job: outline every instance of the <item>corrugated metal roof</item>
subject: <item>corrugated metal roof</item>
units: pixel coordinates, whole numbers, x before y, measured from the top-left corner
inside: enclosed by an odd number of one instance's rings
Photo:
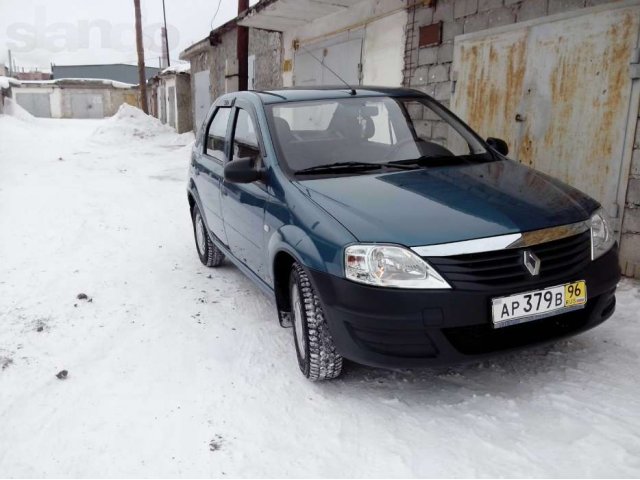
[[[138,70],[136,65],[120,64],[99,64],[95,65],[52,65],[53,79],[68,78],[100,79],[111,80],[131,84],[138,84]],[[145,67],[146,78],[150,78],[156,75],[161,69],[153,67]]]

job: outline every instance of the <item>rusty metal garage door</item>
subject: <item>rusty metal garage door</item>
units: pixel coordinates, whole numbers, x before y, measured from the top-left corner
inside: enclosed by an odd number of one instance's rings
[[[589,9],[486,32],[461,36],[455,42],[453,74],[455,81],[452,109],[482,135],[503,137],[510,145],[510,157],[563,180],[595,197],[616,217],[618,212],[619,189],[626,189],[627,178],[623,168],[627,151],[625,139],[628,129],[635,128],[638,101],[632,102],[632,78],[629,64],[635,61],[640,13],[640,7],[627,4],[616,7]]]

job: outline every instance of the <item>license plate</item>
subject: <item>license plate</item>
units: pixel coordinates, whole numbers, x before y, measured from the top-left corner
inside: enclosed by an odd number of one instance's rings
[[[534,291],[492,299],[492,316],[494,329],[534,320],[566,312],[566,311],[584,307],[587,300],[586,282],[583,280],[578,281]]]

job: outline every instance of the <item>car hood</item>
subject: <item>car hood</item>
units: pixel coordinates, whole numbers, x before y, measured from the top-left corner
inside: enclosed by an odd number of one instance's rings
[[[437,244],[534,230],[586,220],[598,206],[597,202],[579,191],[548,176],[510,160],[495,161],[397,172],[318,178],[299,181],[298,185],[308,196],[336,219],[361,242],[386,242],[412,246]]]

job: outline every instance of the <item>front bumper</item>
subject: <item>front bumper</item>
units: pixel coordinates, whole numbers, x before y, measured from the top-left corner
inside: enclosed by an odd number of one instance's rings
[[[588,295],[586,308],[530,322],[498,329],[491,327],[491,298],[552,286],[533,277],[530,284],[525,287],[503,288],[498,291],[471,291],[459,289],[443,290],[412,290],[374,287],[355,283],[326,273],[310,270],[312,281],[322,300],[326,318],[339,353],[346,358],[366,365],[386,367],[402,367],[450,364],[476,360],[493,353],[551,341],[587,330],[601,323],[611,316],[615,308],[615,290],[620,277],[616,247],[602,257],[589,263],[583,271],[554,283],[555,285],[577,280],[586,280]]]

